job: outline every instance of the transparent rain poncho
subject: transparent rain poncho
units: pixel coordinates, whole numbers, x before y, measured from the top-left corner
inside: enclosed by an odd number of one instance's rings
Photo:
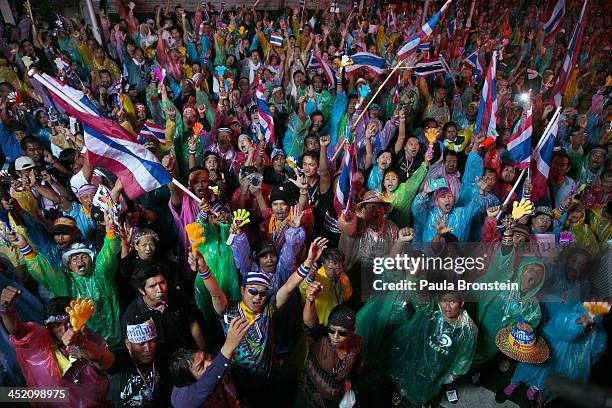
[[[379,376],[391,378],[400,393],[413,404],[424,404],[439,392],[443,383],[454,377],[466,374],[469,370],[476,345],[477,329],[466,311],[461,309],[458,318],[450,322],[445,319],[438,304],[434,302],[423,304],[414,304],[416,312],[412,319],[404,323],[380,349],[384,356],[372,367]]]
[[[470,311],[478,327],[478,344],[474,361],[477,365],[485,362],[495,355],[499,350],[495,342],[496,335],[499,330],[517,323],[520,316],[535,329],[539,325],[541,317],[540,304],[535,296],[543,286],[545,278],[545,272],[535,286],[525,294],[521,294],[520,287],[523,274],[528,265],[537,264],[546,269],[544,261],[532,256],[524,256],[521,261],[516,274],[513,273],[513,265],[515,254],[514,250],[506,255],[502,254],[500,249],[495,255],[486,273],[476,281],[479,283],[502,282],[509,280],[519,284],[519,290],[491,290],[479,292],[478,297],[479,301],[470,305]]]
[[[225,243],[229,235],[229,224],[219,224],[219,229],[208,223],[200,223],[204,229],[204,235],[206,238],[206,242],[198,246],[198,250],[203,256],[212,274],[227,297],[229,301],[236,301],[240,299],[240,288],[238,278],[238,273],[236,269],[231,247]],[[196,304],[203,314],[205,318],[213,320],[217,318],[213,309],[210,295],[203,282],[199,277],[196,277],[194,284]]]

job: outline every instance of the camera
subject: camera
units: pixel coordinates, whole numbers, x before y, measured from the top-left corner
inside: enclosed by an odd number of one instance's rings
[[[249,175],[248,174],[247,179],[252,187],[258,188],[262,186],[263,181],[263,177],[264,176],[259,173],[253,173]]]
[[[91,204],[89,210],[90,210],[91,218],[96,223],[104,221],[104,212],[98,207],[93,204]]]

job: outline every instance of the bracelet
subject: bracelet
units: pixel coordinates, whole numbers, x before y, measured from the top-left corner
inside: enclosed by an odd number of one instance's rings
[[[14,305],[11,305],[7,307],[0,307],[0,314],[4,313],[13,312],[15,310]]]
[[[298,269],[297,271],[298,275],[302,278],[304,278],[308,275],[309,271],[309,267],[308,269],[303,263]]]
[[[28,245],[27,246],[20,248],[20,251],[23,256],[27,255],[33,252],[32,246]]]
[[[196,149],[189,148],[188,150],[188,154],[196,154]]]
[[[258,152],[258,156],[261,157],[265,156],[264,155],[264,150],[259,150]]]
[[[205,271],[201,271],[200,270],[199,275],[202,280],[206,280],[210,278],[211,276],[210,268],[208,266]]]
[[[505,236],[505,234],[502,238],[502,244],[504,245],[511,246],[513,243],[513,237],[511,236]]]

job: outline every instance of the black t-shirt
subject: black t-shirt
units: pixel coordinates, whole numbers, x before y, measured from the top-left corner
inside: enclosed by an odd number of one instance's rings
[[[189,348],[198,348],[190,332],[190,326],[198,317],[198,312],[194,306],[181,296],[174,296],[170,290],[169,302],[163,313],[156,310],[150,310],[143,300],[142,295],[135,300],[127,307],[122,320],[124,324],[136,316],[150,315],[156,325],[158,346],[162,346],[166,350],[169,355],[177,349],[182,347]]]
[[[420,151],[413,160],[409,163],[406,159],[404,150],[402,149],[396,156],[395,160],[396,164],[395,169],[399,174],[400,182],[405,182],[408,178],[412,176],[419,167],[423,161],[423,157]]]
[[[145,366],[137,367],[127,350],[124,349],[115,353],[115,360],[112,367],[108,370],[110,387],[109,390],[109,396],[115,407],[145,407],[149,408],[166,407],[170,407],[170,396],[171,386],[167,379],[168,377],[166,368],[168,364],[156,358],[155,362]]]

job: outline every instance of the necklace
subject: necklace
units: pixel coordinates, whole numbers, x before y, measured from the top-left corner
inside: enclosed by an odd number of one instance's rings
[[[156,372],[155,363],[153,363],[152,368],[150,381],[150,385],[149,382],[139,369],[137,365],[136,364],[136,369],[140,377],[143,382],[143,385],[147,390],[150,394],[152,398],[153,397],[155,389],[156,381]]]
[[[340,358],[336,349],[332,344],[332,348],[334,349],[334,366],[332,369],[332,374],[336,375],[337,374],[343,371],[346,367],[347,362],[349,355],[348,346],[344,357],[345,358]]]

